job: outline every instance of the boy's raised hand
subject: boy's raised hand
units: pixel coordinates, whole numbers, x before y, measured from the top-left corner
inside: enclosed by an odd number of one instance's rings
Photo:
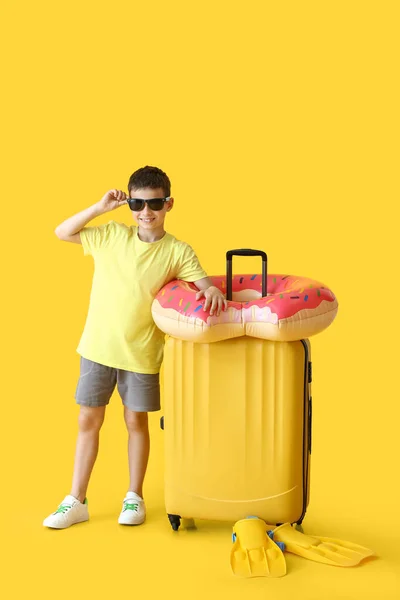
[[[108,212],[114,210],[127,203],[127,194],[121,190],[113,189],[107,192],[101,199],[97,204],[99,209],[102,213]]]

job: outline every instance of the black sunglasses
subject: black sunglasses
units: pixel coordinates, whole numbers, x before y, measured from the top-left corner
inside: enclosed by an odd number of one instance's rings
[[[146,202],[150,209],[154,211],[159,211],[163,209],[164,203],[171,199],[168,197],[163,198],[154,198],[146,200],[142,199],[132,198],[126,198],[130,209],[137,212],[143,210]]]

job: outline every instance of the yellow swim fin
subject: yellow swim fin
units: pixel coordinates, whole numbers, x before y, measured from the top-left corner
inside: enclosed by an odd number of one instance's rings
[[[364,559],[374,555],[374,552],[362,546],[350,542],[324,537],[306,535],[293,528],[289,522],[276,528],[269,532],[270,537],[277,542],[283,542],[287,551],[317,562],[323,563],[336,566],[349,567],[356,566]]]
[[[282,550],[267,534],[267,525],[263,520],[256,518],[248,518],[238,521],[233,528],[233,546],[231,551],[230,562],[233,573],[238,576],[245,577],[254,577],[258,576],[275,577],[280,577],[286,574],[286,562]]]

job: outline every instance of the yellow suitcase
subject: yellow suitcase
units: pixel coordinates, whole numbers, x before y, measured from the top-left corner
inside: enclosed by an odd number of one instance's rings
[[[309,486],[312,402],[311,397],[311,358],[309,341],[277,342],[248,337],[243,337],[207,344],[198,344],[169,337],[166,342],[164,360],[164,415],[162,422],[165,438],[165,503],[171,526],[175,531],[179,528],[181,518],[191,518],[236,521],[250,515],[256,515],[270,524],[302,522],[309,501]]]

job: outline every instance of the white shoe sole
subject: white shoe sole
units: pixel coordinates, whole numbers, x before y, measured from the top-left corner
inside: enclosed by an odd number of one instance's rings
[[[144,523],[146,518],[144,516],[143,520],[136,522],[133,523],[128,521],[125,521],[121,518],[118,519],[118,523],[122,525],[126,525],[131,526],[140,525]]]
[[[84,517],[77,520],[75,521],[69,525],[63,525],[47,524],[45,519],[44,523],[43,521],[43,526],[53,529],[63,529],[68,528],[76,524],[88,521],[89,519],[89,517]]]

